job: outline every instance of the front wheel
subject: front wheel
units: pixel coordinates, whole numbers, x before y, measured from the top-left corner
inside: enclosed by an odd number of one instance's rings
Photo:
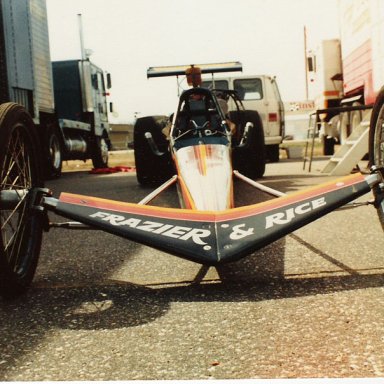
[[[105,138],[103,137],[96,137],[95,140],[92,157],[92,160],[94,168],[107,168],[108,166],[109,153],[108,150],[109,150],[107,142]]]
[[[369,142],[369,152],[370,164],[382,169],[380,170],[384,176],[383,166],[384,168],[384,86],[380,91],[373,108],[370,121]],[[384,231],[384,200],[381,200],[380,204],[376,206],[379,218]],[[376,200],[384,199],[384,193],[377,185],[373,190]]]
[[[0,105],[0,227],[1,231],[0,242],[0,295],[7,297],[14,297],[25,291],[33,279],[38,260],[42,238],[43,222],[44,218],[40,213],[30,208],[28,191],[35,187],[43,187],[43,181],[41,173],[41,169],[38,138],[35,126],[29,114],[19,105],[12,103],[8,103]],[[10,205],[5,202],[6,194],[17,196],[16,203]]]

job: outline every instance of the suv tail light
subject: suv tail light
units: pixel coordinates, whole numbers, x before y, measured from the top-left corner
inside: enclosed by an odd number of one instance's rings
[[[278,120],[278,114],[276,113],[269,113],[268,116],[268,121],[271,122],[277,122]]]

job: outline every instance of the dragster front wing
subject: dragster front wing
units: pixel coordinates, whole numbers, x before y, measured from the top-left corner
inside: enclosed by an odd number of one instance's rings
[[[62,193],[55,208],[56,213],[117,235],[202,264],[213,265],[237,260],[303,226],[370,191],[370,186],[365,177],[360,174],[355,174],[289,195],[261,203],[218,212],[200,211],[133,204],[67,193]]]

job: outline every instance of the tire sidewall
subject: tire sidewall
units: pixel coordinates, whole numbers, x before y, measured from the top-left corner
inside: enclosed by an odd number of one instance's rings
[[[241,122],[251,122],[253,126],[248,133],[247,143],[246,143],[245,147],[233,147],[233,161],[234,167],[238,168],[238,171],[248,177],[253,179],[260,178],[264,175],[265,171],[266,157],[264,134],[261,118],[257,111],[246,110],[237,112],[237,117]],[[241,127],[242,132],[245,127]],[[241,124],[245,126],[245,123]]]
[[[134,128],[134,153],[137,181],[144,186],[154,186],[159,185],[171,177],[174,173],[173,163],[170,154],[168,150],[169,146],[169,142],[163,132],[166,116],[152,117],[154,116],[149,116],[137,119]],[[152,137],[156,144],[160,152],[165,153],[161,156],[155,155],[152,151],[145,136],[146,131],[147,132],[151,133]]]
[[[372,111],[370,120],[369,141],[369,160],[371,165],[375,165],[379,166],[381,164],[375,164],[375,137],[377,125],[377,120],[379,116],[380,112],[384,106],[384,87],[382,87],[377,97],[374,105]]]
[[[372,167],[374,165],[383,168],[384,164],[376,164],[375,147],[375,143],[376,129],[378,129],[378,119],[380,115],[384,115],[384,87],[382,87],[374,104],[372,112],[370,121],[369,140],[369,162]],[[383,229],[384,231],[384,207],[382,203],[377,206],[377,213]],[[373,188],[373,193],[376,199],[384,193],[380,191],[378,186]],[[384,140],[384,136],[380,139]]]

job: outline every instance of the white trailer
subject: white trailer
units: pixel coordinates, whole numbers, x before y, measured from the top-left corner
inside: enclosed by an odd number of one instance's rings
[[[384,2],[381,0],[340,0],[339,6],[340,22],[340,33],[343,70],[343,84],[345,97],[360,96],[360,104],[373,104],[375,101],[380,89],[384,83]]]
[[[308,53],[308,70],[307,75],[309,91],[318,109],[337,107],[346,107],[345,110],[330,110],[320,116],[323,121],[329,123],[325,125],[327,135],[336,137],[343,144],[365,116],[366,120],[369,113],[363,112],[365,107],[372,106],[379,94],[381,88],[384,84],[384,2],[380,0],[339,0],[339,17],[340,39],[322,41],[316,49]],[[363,107],[360,111],[359,106]]]

